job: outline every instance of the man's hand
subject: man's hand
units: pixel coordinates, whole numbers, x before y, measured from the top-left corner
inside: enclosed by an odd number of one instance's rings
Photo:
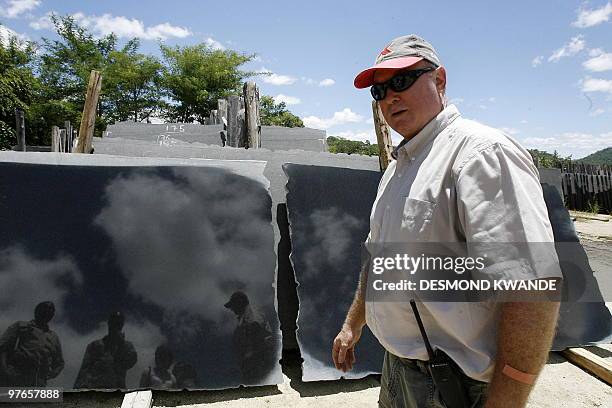
[[[353,327],[345,323],[333,343],[332,355],[335,367],[339,370],[346,372],[351,370],[356,360],[355,357],[355,347],[361,336],[363,326]]]

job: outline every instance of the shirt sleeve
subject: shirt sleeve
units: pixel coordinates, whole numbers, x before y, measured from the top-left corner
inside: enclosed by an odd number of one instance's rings
[[[493,273],[501,278],[532,279],[561,276],[554,244],[554,238],[537,170],[528,154],[517,147],[499,143],[495,143],[473,154],[461,165],[457,173],[456,187],[458,214],[462,230],[467,242],[486,251],[491,265],[486,273]]]

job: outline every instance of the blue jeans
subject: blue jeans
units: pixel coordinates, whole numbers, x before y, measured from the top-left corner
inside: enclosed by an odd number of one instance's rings
[[[379,408],[446,408],[434,383],[423,362],[416,360],[402,359],[386,351],[382,372]],[[468,393],[471,408],[479,408],[485,405],[488,384],[470,378],[461,373],[463,383]]]

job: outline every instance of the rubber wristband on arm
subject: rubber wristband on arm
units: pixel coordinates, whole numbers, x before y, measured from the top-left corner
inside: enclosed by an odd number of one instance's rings
[[[518,370],[506,364],[503,369],[502,372],[504,375],[524,384],[530,385],[534,384],[537,377],[536,375],[526,373]]]

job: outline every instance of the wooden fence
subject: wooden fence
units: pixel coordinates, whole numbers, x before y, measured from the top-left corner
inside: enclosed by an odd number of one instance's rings
[[[563,164],[561,171],[562,173],[562,186],[566,207],[570,209],[584,211],[596,211],[607,214],[612,213],[612,166],[606,165],[590,165],[577,163]]]

